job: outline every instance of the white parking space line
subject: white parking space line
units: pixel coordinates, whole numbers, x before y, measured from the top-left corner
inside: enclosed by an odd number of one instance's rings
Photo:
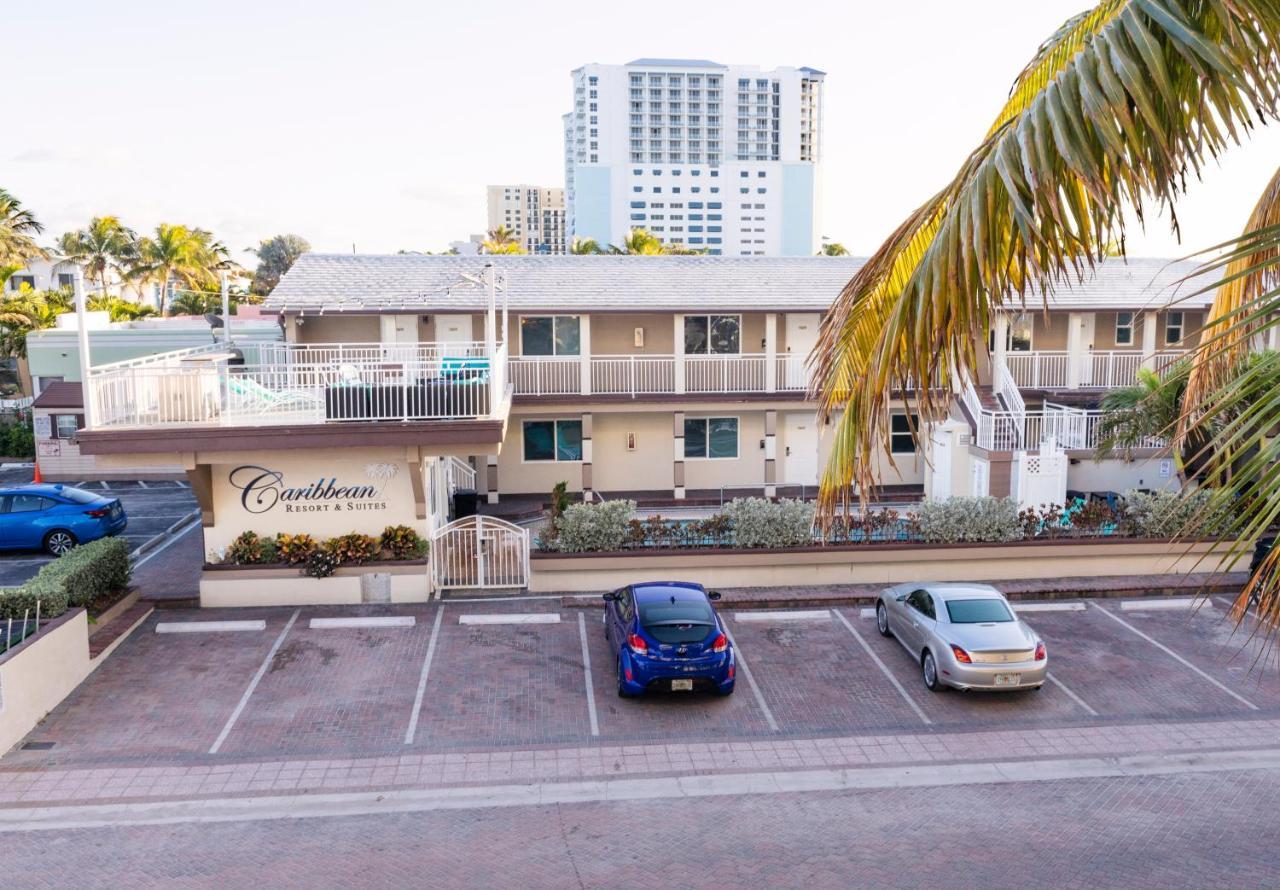
[[[149,488],[143,480],[137,480],[138,487],[145,489]]]
[[[1047,679],[1060,689],[1076,704],[1086,712],[1092,716],[1099,716],[1097,712],[1080,698],[1077,694],[1064,684],[1050,672],[1046,672]]]
[[[1180,663],[1253,711],[1260,710],[1258,706],[1229,688],[1178,654],[1168,647],[1108,610],[1095,604],[1095,609],[1110,618],[1172,657]]]
[[[902,685],[873,650],[856,628],[848,620],[838,608],[834,613],[836,617],[849,631],[899,693],[902,698],[925,724],[932,724],[931,720],[910,696]]]
[[[271,648],[219,735],[209,750],[209,754],[217,754],[239,717],[245,708],[252,694],[265,675],[280,648],[301,611],[295,610]]]
[[[431,665],[442,621],[445,606],[441,604],[437,609],[415,696],[414,704],[408,728],[405,735],[404,744],[409,745],[414,742]]]
[[[459,624],[466,625],[534,624],[549,624],[560,623],[561,619],[559,613],[496,613],[492,614],[466,614],[459,616]]]
[[[1086,604],[1082,602],[1043,602],[1027,603],[1015,602],[1011,604],[1015,612],[1082,612],[1086,610]]]
[[[1168,610],[1188,610],[1201,606],[1212,611],[1212,606],[1204,599],[1197,597],[1176,597],[1174,598],[1153,598],[1121,601],[1120,608],[1125,611]]]
[[[360,617],[311,618],[308,628],[315,629],[381,628],[396,627],[415,627],[416,619],[412,616],[367,616]]]
[[[174,480],[175,484],[180,488],[189,488],[189,484],[187,482],[179,480]]]
[[[225,632],[263,631],[266,627],[266,620],[230,620],[224,621],[161,622],[156,625],[155,632],[163,634],[180,633]]]
[[[172,536],[166,541],[152,550],[133,564],[133,570],[137,569],[179,540],[189,534],[193,529],[201,527],[201,523],[196,520],[186,527]]]
[[[587,702],[591,735],[599,736],[599,726],[593,686],[593,681],[588,644],[585,617],[581,612],[578,616],[579,633],[583,659]]]
[[[780,731],[779,726],[760,689],[752,673],[732,632],[726,625],[725,629],[734,648],[736,667],[737,671],[746,679],[765,718],[770,729],[775,732]]]
[[[829,621],[832,617],[829,610],[824,609],[820,610],[768,611],[735,612],[734,619],[741,622],[798,621],[811,620]]]

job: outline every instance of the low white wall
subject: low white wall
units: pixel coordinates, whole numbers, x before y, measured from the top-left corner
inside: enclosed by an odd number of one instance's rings
[[[777,587],[846,584],[893,584],[905,581],[979,581],[1121,575],[1154,575],[1212,571],[1216,558],[1199,561],[1211,544],[1175,544],[1165,541],[1119,541],[1033,542],[996,545],[986,544],[927,547],[918,545],[869,545],[784,551],[712,550],[586,555],[535,556],[531,561],[530,592],[595,592],[612,590],[630,583],[664,579],[691,581],[711,587]]]
[[[200,602],[202,607],[287,606],[318,605],[345,605],[362,603],[361,574],[390,573],[390,593],[392,603],[427,602],[432,592],[429,565],[398,566],[379,564],[350,568],[341,568],[331,577],[319,579],[303,576],[298,568],[248,568],[232,570],[204,570],[200,579]]]
[[[0,754],[5,753],[25,736],[90,674],[92,668],[89,655],[87,613],[81,608],[0,657]]]

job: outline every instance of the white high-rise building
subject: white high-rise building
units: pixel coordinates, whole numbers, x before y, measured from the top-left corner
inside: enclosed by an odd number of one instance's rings
[[[587,64],[573,71],[573,110],[564,117],[568,238],[593,238],[602,244],[619,244],[630,228],[645,228],[668,244],[725,255],[811,255],[818,250],[823,71],[785,67],[766,71],[756,67],[724,65],[709,61],[644,58],[622,65]]]
[[[512,230],[516,239],[528,254],[566,254],[566,222],[565,191],[561,188],[520,185],[489,185],[487,189],[488,217],[487,229],[492,230],[500,226],[506,226]]]

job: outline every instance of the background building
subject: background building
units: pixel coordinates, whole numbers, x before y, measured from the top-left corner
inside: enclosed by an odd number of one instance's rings
[[[567,252],[565,195],[565,189],[523,185],[489,185],[488,190],[488,231],[504,225],[513,231],[518,242],[529,254],[563,254]]]
[[[639,59],[624,65],[587,64],[573,71],[573,109],[564,119],[569,238],[592,238],[602,243],[620,243],[632,227],[646,228],[666,243],[726,255],[812,255],[818,248],[823,72],[810,68],[726,66],[706,60]]]

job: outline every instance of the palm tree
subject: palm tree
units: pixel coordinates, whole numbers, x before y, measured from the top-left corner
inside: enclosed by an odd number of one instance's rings
[[[52,291],[35,291],[24,287],[21,291],[0,300],[0,354],[16,357],[25,360],[27,353],[26,335],[32,331],[52,327],[56,322],[57,317],[73,308],[66,292],[58,290]]]
[[[88,298],[87,309],[91,311],[107,311],[112,322],[132,321],[155,315],[157,310],[151,306],[134,302],[119,297],[101,294]]]
[[[181,283],[190,289],[212,291],[216,289],[220,272],[240,268],[231,260],[229,250],[208,231],[179,225],[163,223],[156,227],[154,237],[144,237],[138,241],[137,258],[129,272],[129,278],[139,282],[149,282],[158,285],[160,291],[159,306],[160,314],[164,316],[170,291],[173,283]]]
[[[481,243],[481,251],[486,254],[522,254],[526,252],[519,243],[515,236],[514,230],[504,224],[487,231],[486,240]]]
[[[221,314],[221,295],[210,292],[183,290],[175,294],[169,307],[172,315],[204,315],[210,313]]]
[[[65,233],[58,241],[58,251],[67,260],[83,266],[86,277],[98,280],[100,293],[106,295],[108,285],[108,272],[114,272],[123,278],[130,265],[137,261],[137,235],[113,216],[93,217],[85,229]]]
[[[633,228],[628,233],[621,245],[609,247],[609,253],[614,254],[639,255],[665,255],[670,251],[659,238],[642,228]]]
[[[24,208],[19,200],[0,187],[0,266],[25,266],[30,260],[47,257],[47,251],[40,247],[34,239],[35,235],[42,233],[44,229],[31,211]]]
[[[1127,212],[1143,220],[1155,209],[1169,211],[1176,232],[1175,203],[1191,177],[1199,177],[1225,149],[1280,112],[1280,6],[1273,0],[1108,0],[1066,22],[1042,45],[1019,77],[991,128],[951,181],[906,219],[843,290],[825,321],[815,352],[817,394],[824,414],[834,420],[833,448],[821,484],[822,515],[828,518],[856,480],[865,492],[876,482],[878,452],[889,451],[886,400],[908,378],[936,382],[909,398],[915,411],[935,416],[956,386],[977,377],[978,353],[997,312],[1021,306],[1029,289],[1047,292],[1082,278],[1115,244],[1122,255]],[[1272,435],[1280,429],[1280,393],[1272,361],[1246,361],[1260,334],[1280,323],[1280,183],[1273,179],[1241,237],[1210,250],[1226,252],[1203,263],[1197,274],[1211,277],[1218,296],[1193,355],[1176,429],[1175,450],[1195,455],[1203,467],[1198,482],[1212,491],[1206,510],[1224,511],[1233,518],[1224,538],[1224,567],[1244,557],[1260,535],[1280,522],[1280,449]],[[1273,631],[1280,630],[1280,547],[1252,577],[1244,595],[1257,594],[1263,619]]]
[[[1140,368],[1134,385],[1112,390],[1103,397],[1099,406],[1103,413],[1098,423],[1098,444],[1095,450],[1095,459],[1099,461],[1112,457],[1119,452],[1129,459],[1133,450],[1142,447],[1145,440],[1167,436],[1177,423],[1190,369],[1189,362],[1181,361],[1172,366],[1163,377],[1150,369]]]
[[[840,242],[827,242],[822,245],[820,251],[815,255],[822,256],[849,256],[849,251]]]
[[[598,255],[604,253],[604,250],[596,239],[575,237],[572,242],[569,249],[569,253],[575,255]]]

